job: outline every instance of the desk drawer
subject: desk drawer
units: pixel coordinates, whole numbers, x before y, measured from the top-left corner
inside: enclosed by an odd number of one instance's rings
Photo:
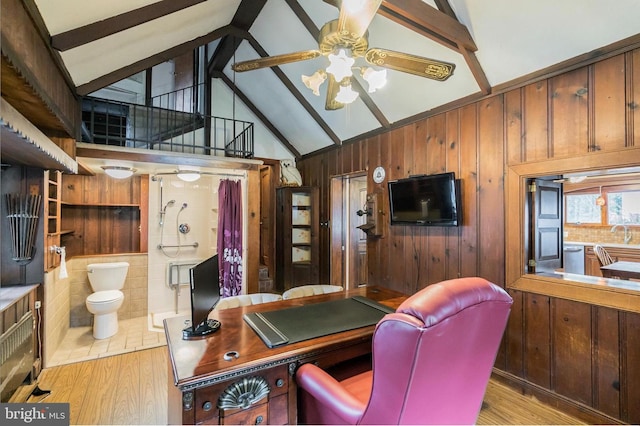
[[[268,408],[267,404],[261,404],[251,408],[238,412],[229,416],[223,416],[221,415],[219,424],[248,425],[252,425],[269,424],[268,413]]]
[[[244,378],[258,377],[265,380],[269,387],[269,393],[265,400],[257,402],[263,404],[275,397],[280,395],[287,394],[289,386],[288,365],[282,365],[262,371],[238,377],[231,380],[206,387],[200,388],[195,390],[195,420],[197,424],[218,417],[222,418],[223,414],[222,410],[217,409],[220,396],[230,387],[235,383],[242,382]],[[249,407],[243,411],[252,410],[254,407]],[[233,413],[241,414],[238,409]]]

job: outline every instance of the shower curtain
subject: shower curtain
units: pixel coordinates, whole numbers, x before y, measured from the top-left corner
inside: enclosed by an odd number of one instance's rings
[[[234,296],[240,294],[242,282],[242,212],[241,181],[220,180],[218,195],[219,199],[218,232],[217,246],[219,255],[220,280],[219,284],[222,291],[222,297]]]

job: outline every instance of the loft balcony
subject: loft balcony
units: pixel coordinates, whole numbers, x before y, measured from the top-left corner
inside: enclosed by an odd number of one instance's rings
[[[192,94],[196,91],[190,88],[152,98],[149,106],[85,96],[82,100],[82,142],[105,145],[206,155],[241,158],[254,158],[254,123],[244,121],[205,115],[195,110]]]

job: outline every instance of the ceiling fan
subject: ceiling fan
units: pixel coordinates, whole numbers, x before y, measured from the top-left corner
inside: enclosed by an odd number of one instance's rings
[[[338,19],[327,22],[320,31],[317,49],[272,56],[235,63],[231,68],[237,72],[243,72],[317,58],[322,55],[328,57],[331,64],[324,70],[320,70],[311,76],[302,76],[304,84],[319,96],[319,86],[328,78],[328,86],[325,106],[325,110],[337,110],[356,99],[359,94],[351,89],[352,67],[356,58],[363,57],[367,63],[385,69],[378,71],[368,67],[358,67],[363,77],[369,85],[369,92],[374,91],[386,82],[386,68],[440,81],[444,81],[452,75],[456,65],[410,54],[379,48],[369,48],[367,30],[383,0],[341,0]]]

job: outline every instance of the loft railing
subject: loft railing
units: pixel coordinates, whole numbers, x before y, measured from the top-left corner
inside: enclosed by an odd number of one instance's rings
[[[82,101],[82,141],[97,144],[217,156],[254,158],[253,123],[244,121],[204,115],[203,114],[150,106],[146,106],[90,97],[85,97]]]
[[[172,91],[151,97],[147,103],[147,105],[160,108],[184,112],[205,114],[205,105],[204,100],[206,99],[204,95],[206,87],[203,83],[185,88]]]

